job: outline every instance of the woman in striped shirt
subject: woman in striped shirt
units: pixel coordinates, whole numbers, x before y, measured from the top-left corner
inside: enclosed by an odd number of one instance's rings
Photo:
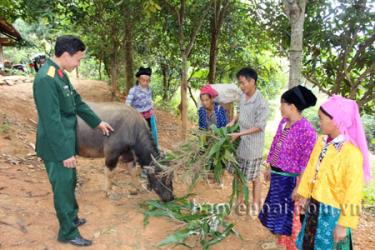
[[[136,85],[129,90],[129,93],[126,99],[126,103],[136,109],[144,118],[147,122],[152,133],[153,138],[156,145],[158,146],[157,129],[155,116],[153,108],[152,93],[150,86],[149,87],[152,72],[151,68],[140,67],[136,74],[137,80]]]
[[[273,233],[279,236],[278,243],[284,246],[287,250],[296,249],[295,241],[301,226],[298,213],[295,209],[295,205],[292,199],[292,194],[295,190],[299,179],[299,175],[304,171],[316,140],[316,134],[315,130],[308,120],[303,117],[301,112],[305,109],[316,104],[316,98],[312,92],[303,86],[297,86],[283,93],[281,100],[280,110],[283,118],[279,124],[277,132],[273,140],[267,161],[271,167],[265,171],[265,176],[266,180],[271,180],[270,188],[262,210],[259,216],[260,222]]]

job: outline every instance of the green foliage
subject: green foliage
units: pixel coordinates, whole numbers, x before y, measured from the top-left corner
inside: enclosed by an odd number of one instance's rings
[[[29,59],[35,53],[44,53],[51,56],[53,43],[58,35],[69,33],[77,34],[83,39],[88,48],[86,57],[88,62],[81,67],[79,75],[99,79],[98,65],[102,63],[102,78],[111,77],[119,82],[118,88],[123,90],[125,81],[125,66],[128,60],[125,53],[125,38],[129,36],[124,23],[130,23],[131,31],[134,71],[139,65],[151,66],[153,70],[153,89],[155,97],[160,96],[167,102],[175,95],[180,85],[181,63],[179,39],[176,35],[178,28],[172,7],[179,7],[179,3],[174,1],[166,1],[146,0],[141,2],[133,0],[128,1],[100,0],[61,0],[52,5],[46,0],[25,1],[21,0],[8,1],[6,6],[19,7],[19,12],[16,16],[22,18],[29,23],[17,24],[18,28],[27,41],[31,42],[35,46],[29,49],[20,49],[16,59],[9,53],[14,61]],[[218,82],[233,82],[235,73],[239,68],[249,65],[255,67],[259,73],[259,87],[269,100],[273,98],[280,87],[285,84],[286,77],[282,72],[280,59],[273,56],[275,49],[263,28],[256,25],[254,21],[248,14],[245,3],[235,1],[224,19],[223,28],[220,34],[217,66],[218,76]],[[189,59],[189,84],[194,92],[207,82],[210,36],[210,17],[213,13],[210,5],[206,1],[194,2],[187,1],[184,31],[186,48],[196,22],[202,14],[208,12]],[[190,105],[189,119],[196,119],[195,107]],[[177,104],[173,109],[177,110]]]
[[[82,60],[79,68],[79,72],[80,78],[90,79],[97,80],[104,80],[108,81],[109,80],[108,75],[103,72],[104,70],[104,65],[103,63],[98,61],[96,58],[90,56],[85,58]],[[100,63],[101,65],[101,69],[99,72]]]
[[[9,22],[13,22],[15,19],[21,15],[22,6],[22,2],[21,1],[13,0],[3,0],[1,1],[0,2],[0,17],[6,18],[5,19]]]
[[[233,143],[231,140],[230,134],[240,129],[238,125],[231,127],[216,128],[216,126],[211,126],[210,130],[201,130],[197,131],[183,144],[168,154],[168,159],[161,162],[163,164],[167,164],[170,166],[167,171],[170,172],[177,172],[190,186],[190,190],[194,187],[199,180],[206,179],[207,181],[208,173],[212,172],[217,183],[221,183],[221,179],[226,167],[230,166],[234,169],[232,187],[232,191],[229,204],[232,206],[235,199],[239,197],[241,193],[244,194],[245,200],[245,204],[248,204],[248,195],[249,197],[248,183],[244,175],[239,169],[238,163],[235,157],[236,149],[238,145],[238,141]]]
[[[233,234],[239,237],[241,236],[234,230],[234,224],[225,220],[225,217],[229,215],[231,211],[229,205],[225,203],[217,204],[208,204],[210,203],[199,204],[189,201],[188,198],[193,197],[192,193],[183,197],[177,198],[173,201],[166,203],[155,200],[147,201],[143,204],[144,212],[144,224],[147,225],[150,217],[167,217],[175,221],[182,223],[180,229],[170,235],[158,244],[159,247],[163,246],[172,245],[176,246],[179,245],[185,246],[191,248],[196,247],[195,245],[191,246],[187,242],[190,238],[194,238],[199,241],[201,249],[208,250],[213,245],[218,243],[229,235]]]
[[[369,150],[373,153],[375,154],[375,116],[371,115],[365,115],[361,117],[365,131],[367,141]]]
[[[374,106],[375,106],[374,98],[371,96],[374,91],[375,81],[374,75],[375,71],[375,49],[374,45],[375,39],[374,31],[375,19],[375,12],[372,4],[367,1],[360,0],[349,3],[345,0],[340,0],[335,5],[330,1],[318,1],[308,7],[305,29],[305,41],[306,46],[305,53],[305,74],[315,83],[323,89],[331,93],[335,93],[352,98],[358,101],[362,110],[369,114],[375,112]]]
[[[375,181],[372,181],[369,185],[365,187],[364,192],[364,203],[365,205],[374,206],[375,204]],[[374,170],[373,171],[374,173]]]
[[[319,107],[317,104],[316,106],[309,108],[303,111],[303,116],[312,124],[314,128],[317,132],[319,134],[321,133],[319,124],[319,120],[318,113]]]
[[[365,207],[369,206],[374,207],[375,205],[375,179],[373,178],[369,184],[365,186],[364,193],[364,199],[363,197]],[[370,165],[372,166],[372,173],[374,176],[375,170],[375,159],[374,155],[370,155],[370,159],[371,161]]]
[[[306,79],[328,94],[336,93],[356,100],[364,112],[370,114],[375,112],[374,92],[375,82],[375,53],[374,44],[375,40],[374,25],[375,10],[373,2],[364,0],[352,1],[342,0],[336,1],[324,0],[308,1],[306,8],[306,14],[304,26],[304,67],[303,72]],[[258,24],[267,29],[273,42],[281,46],[281,54],[286,56],[290,42],[290,26],[287,17],[283,14],[281,4],[274,1],[264,1],[256,7],[250,4],[250,9],[256,13]]]

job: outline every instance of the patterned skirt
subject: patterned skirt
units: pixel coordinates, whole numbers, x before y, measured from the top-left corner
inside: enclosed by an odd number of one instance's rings
[[[244,175],[248,181],[253,181],[256,179],[260,176],[260,171],[262,162],[262,158],[258,158],[251,160],[246,160],[241,158],[237,158],[237,160],[239,164],[239,168],[240,170]],[[232,174],[234,173],[235,169],[233,166],[229,165],[227,168],[228,172]]]
[[[347,228],[347,236],[343,240],[336,244],[334,242],[333,234],[339,218],[340,214],[340,209],[335,208],[331,206],[320,202],[314,199],[311,199],[307,207],[304,220],[301,231],[298,237],[297,241],[297,245],[298,249],[303,250],[352,250],[353,248],[352,243],[351,230]]]
[[[279,169],[272,167],[271,173],[271,177],[270,188],[259,217],[260,222],[272,232],[273,234],[290,236],[292,235],[293,227],[294,210],[295,206],[291,196],[294,189],[296,185],[296,180],[297,174],[294,174],[283,172]]]

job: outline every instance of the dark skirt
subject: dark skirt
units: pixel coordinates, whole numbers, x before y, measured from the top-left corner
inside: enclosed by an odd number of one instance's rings
[[[259,215],[259,219],[262,224],[266,227],[274,234],[291,236],[292,232],[293,221],[294,203],[291,196],[294,189],[296,185],[296,180],[297,174],[293,174],[284,172],[278,168],[272,167],[271,170],[271,177],[270,188],[261,212]]]

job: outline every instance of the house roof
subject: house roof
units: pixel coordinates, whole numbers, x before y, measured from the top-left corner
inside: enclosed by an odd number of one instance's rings
[[[4,18],[0,17],[0,45],[5,46],[12,46],[16,44],[18,42],[22,40],[22,38],[19,32],[14,28],[12,24],[8,23]]]

